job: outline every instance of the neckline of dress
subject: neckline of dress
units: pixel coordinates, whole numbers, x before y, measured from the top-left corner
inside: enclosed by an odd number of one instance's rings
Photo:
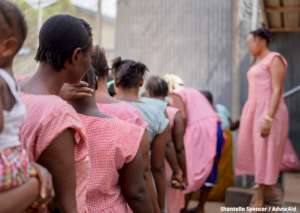
[[[251,66],[253,67],[259,64],[263,61],[270,55],[274,52],[271,51],[269,52],[258,62],[257,62]]]

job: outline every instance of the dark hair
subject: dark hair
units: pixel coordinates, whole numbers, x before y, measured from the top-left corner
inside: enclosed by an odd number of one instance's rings
[[[27,27],[25,19],[22,13],[18,7],[12,3],[6,0],[1,0],[0,3],[0,14],[2,21],[2,23],[0,23],[0,34],[3,35],[9,34],[13,34],[17,37],[18,41],[18,48],[20,48],[23,44],[27,36]]]
[[[73,53],[76,48],[81,48],[83,52],[91,47],[92,43],[92,37],[91,28],[88,23],[81,19],[68,15],[57,15],[48,19],[43,25],[40,31],[39,38],[39,46],[35,57],[36,61],[45,62],[51,65],[55,70],[59,70],[63,68],[66,60],[69,60]]]
[[[168,86],[167,82],[163,79],[158,76],[152,76],[147,80],[146,85],[146,89],[151,97],[166,97],[168,94],[169,93]]]
[[[120,86],[124,88],[135,88],[141,86],[139,85],[141,81],[142,80],[143,80],[145,74],[148,69],[145,64],[131,60],[123,60],[119,57],[113,60],[113,62],[112,69],[116,86]]]
[[[103,78],[107,77],[109,73],[109,69],[106,57],[105,52],[103,48],[99,48],[101,47],[97,45],[95,47],[94,45],[92,56],[92,65],[95,69],[96,74],[99,78]]]
[[[202,90],[204,91],[200,91],[207,99],[212,106],[214,101],[213,99],[213,96],[211,92],[206,90]]]
[[[272,33],[268,30],[264,28],[260,28],[255,30],[250,32],[250,34],[254,36],[254,37],[258,37],[265,40],[268,46],[271,41],[272,37]]]
[[[108,91],[109,95],[113,97],[114,96],[116,95],[114,84],[115,83],[111,83],[109,84],[108,85]]]
[[[85,75],[83,76],[82,81],[84,81],[88,83],[90,88],[92,88],[92,89],[96,90],[98,86],[96,72],[94,68],[95,67],[91,67]]]

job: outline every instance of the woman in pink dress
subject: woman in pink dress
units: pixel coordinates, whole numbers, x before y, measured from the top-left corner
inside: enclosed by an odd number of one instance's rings
[[[252,200],[251,205],[260,207],[267,203],[266,191],[274,191],[280,171],[281,164],[285,145],[288,140],[288,110],[283,97],[285,74],[286,76],[287,63],[285,59],[279,54],[268,49],[268,45],[270,41],[271,33],[265,29],[259,29],[250,33],[247,39],[248,48],[250,53],[256,60],[250,69],[248,73],[249,90],[248,99],[243,109],[241,119],[241,123],[238,141],[238,148],[236,166],[236,173],[239,175],[254,175],[255,182],[258,186]],[[268,199],[276,200],[276,196]]]
[[[184,208],[184,194],[181,190],[185,187],[186,173],[186,163],[184,145],[183,146],[184,129],[183,120],[181,114],[178,109],[170,106],[166,107],[166,111],[169,121],[171,130],[172,140],[168,143],[167,147],[166,156],[168,163],[166,163],[166,171],[167,181],[170,182],[167,189],[167,212],[172,213],[180,213],[181,209]],[[167,82],[163,79],[157,76],[152,76],[147,79],[146,86],[146,90],[147,96],[164,101],[165,102],[169,92]]]
[[[55,200],[60,211],[70,213],[77,212],[81,213],[85,211],[85,195],[88,164],[88,151],[81,122],[73,108],[58,96],[62,86],[65,82],[70,83],[78,83],[82,77],[87,71],[91,64],[90,55],[92,44],[91,29],[85,21],[68,15],[58,15],[52,17],[45,22],[41,29],[39,37],[39,47],[36,55],[36,59],[39,63],[38,68],[34,75],[23,84],[22,89],[22,99],[28,112],[20,132],[21,141],[29,153],[30,159],[39,163],[48,169],[53,178],[55,194]]]
[[[171,106],[175,107],[179,109],[184,119],[185,132],[184,137],[184,143],[186,155],[187,169],[187,187],[185,191],[187,195],[186,197],[185,210],[191,197],[191,193],[197,191],[202,187],[202,194],[206,196],[199,196],[199,204],[195,212],[204,212],[204,206],[210,187],[203,187],[205,183],[209,178],[213,168],[216,154],[217,140],[217,130],[219,118],[213,108],[205,97],[200,92],[195,89],[183,87],[183,81],[177,81],[178,77],[174,78],[173,75],[168,75],[164,77],[169,86],[171,101]]]
[[[149,197],[143,175],[143,159],[142,155],[149,155],[143,150],[148,143],[144,128],[129,123],[106,115],[101,113],[97,106],[94,93],[92,96],[79,98],[69,101],[79,114],[80,117],[87,130],[87,139],[89,147],[89,154],[91,162],[91,166],[88,177],[87,198],[88,213],[129,213],[133,212],[142,213],[153,213],[152,204]],[[95,70],[91,69],[83,79],[94,90],[97,85]]]

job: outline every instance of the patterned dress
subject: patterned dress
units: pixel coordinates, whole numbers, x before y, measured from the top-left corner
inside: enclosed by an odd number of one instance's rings
[[[74,152],[75,158],[76,180],[76,194],[78,210],[80,213],[84,212],[86,204],[85,203],[85,197],[87,182],[86,183],[87,175],[87,171],[89,167],[88,153],[88,149],[85,137],[85,134],[83,126],[75,110],[66,102],[59,97],[54,95],[34,95],[22,93],[21,98],[27,109],[27,116],[21,127],[20,134],[21,141],[27,150],[30,158],[33,161],[37,161],[42,153],[60,133],[67,129],[71,129],[74,130],[74,137],[76,141]]]
[[[87,137],[89,148],[89,154],[91,161],[91,168],[89,171],[88,179],[87,202],[89,213],[127,213],[132,212],[129,206],[123,196],[120,187],[119,172],[125,164],[130,163],[135,157],[139,148],[144,132],[144,128],[125,122],[116,118],[102,118],[84,115],[80,114],[80,117],[87,130]]]

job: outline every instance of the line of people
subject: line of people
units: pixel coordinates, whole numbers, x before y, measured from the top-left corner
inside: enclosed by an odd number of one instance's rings
[[[25,20],[19,9],[8,1],[2,0],[0,4],[0,88],[1,95],[0,108],[0,213],[27,212],[110,213],[135,212],[139,213],[166,212],[173,213],[188,212],[188,206],[194,192],[199,192],[198,205],[192,212],[204,212],[204,205],[212,188],[216,183],[218,175],[218,166],[225,141],[222,126],[228,125],[232,130],[238,128],[238,123],[218,115],[208,93],[184,86],[183,82],[178,76],[172,75],[146,77],[149,68],[143,63],[118,57],[113,62],[110,69],[103,48],[93,44],[92,29],[85,20],[68,15],[57,15],[50,18],[41,27],[39,35],[39,46],[35,56],[38,66],[33,75],[16,83],[12,67],[15,56],[22,46],[27,34],[27,28]],[[113,90],[108,88],[107,82],[111,71]],[[244,128],[240,139],[247,136]],[[266,122],[265,133],[270,124]],[[140,95],[144,86],[144,96]],[[242,118],[242,126],[247,126]],[[256,198],[255,205],[260,200]]]
[[[177,94],[170,89],[172,82],[168,82],[158,77],[152,77],[147,81],[146,88],[147,97],[139,97],[140,89],[144,84],[144,79],[148,69],[143,63],[115,58],[111,69],[114,81],[116,95],[113,97],[108,94],[107,83],[110,69],[103,49],[93,45],[92,30],[88,23],[81,19],[68,15],[57,15],[48,19],[41,28],[39,35],[39,45],[35,58],[38,63],[37,71],[30,77],[20,80],[17,85],[12,68],[13,62],[27,35],[27,27],[23,15],[15,5],[7,1],[0,1],[1,36],[0,45],[1,120],[0,149],[0,212],[42,212],[46,211],[61,212],[178,212],[185,207],[184,192],[191,192],[199,190],[208,177],[213,167],[217,140],[217,116],[203,95],[196,90],[186,89]],[[206,103],[206,110],[201,116],[194,111],[193,103]],[[203,145],[195,147],[197,141],[205,139],[207,146]],[[208,118],[209,124],[196,122]],[[191,145],[184,146],[184,141],[189,141]],[[174,101],[165,101],[167,96]],[[200,151],[209,147],[207,152]],[[215,178],[215,173],[212,178],[213,183]],[[190,115],[194,119],[187,119]],[[174,97],[170,96],[171,91]]]

